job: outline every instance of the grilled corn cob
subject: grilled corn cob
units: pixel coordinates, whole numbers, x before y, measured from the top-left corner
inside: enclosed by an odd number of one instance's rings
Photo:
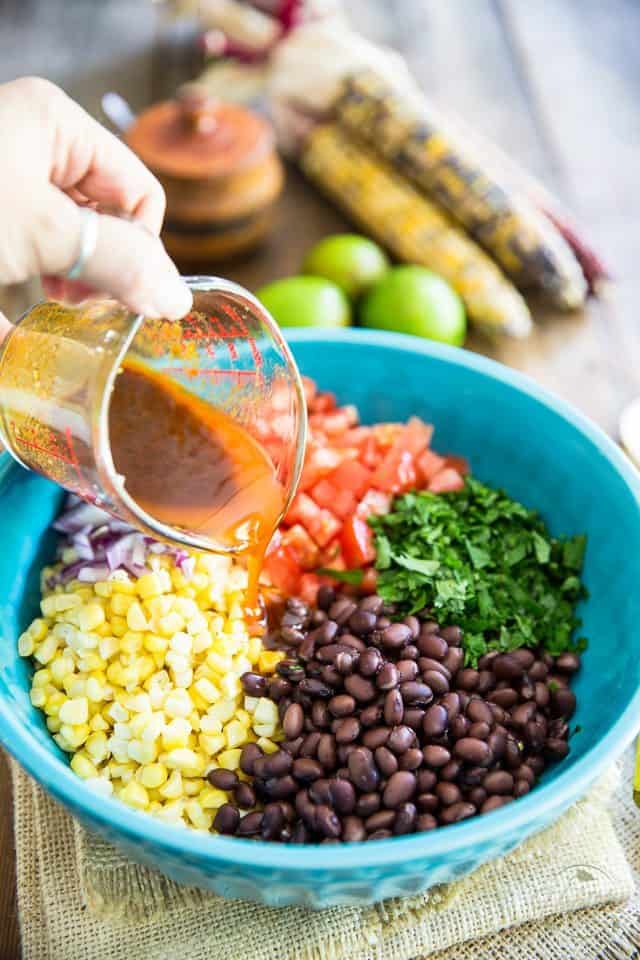
[[[339,124],[373,148],[401,174],[409,178],[434,201],[440,205],[482,245],[519,287],[545,292],[560,308],[574,309],[584,302],[588,287],[583,272],[569,245],[551,222],[526,199],[513,193],[479,165],[470,154],[462,149],[424,102],[420,108],[399,97],[388,84],[373,71],[368,70],[346,77],[335,105],[336,118]]]
[[[464,300],[470,320],[487,335],[508,334],[519,337],[526,336],[531,327],[531,318],[524,300],[489,257],[442,212],[383,162],[379,160],[335,125],[320,125],[311,132],[302,148],[300,163],[306,174],[355,220],[399,259],[428,267],[447,279]]]

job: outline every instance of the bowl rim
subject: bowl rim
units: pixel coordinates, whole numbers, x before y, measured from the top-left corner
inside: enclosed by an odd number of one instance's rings
[[[189,857],[196,861],[305,873],[316,871],[351,873],[359,868],[389,865],[401,861],[451,856],[480,842],[487,843],[534,821],[542,829],[546,820],[582,794],[605,767],[623,751],[640,729],[640,685],[624,711],[604,736],[591,747],[566,773],[562,773],[550,784],[541,783],[532,793],[486,816],[451,825],[447,829],[380,840],[373,844],[350,843],[341,846],[289,845],[214,836],[171,825],[151,815],[131,809],[117,800],[97,794],[36,740],[26,734],[23,723],[4,700],[0,700],[0,742],[39,783],[74,811],[141,845],[151,843],[173,855]],[[353,329],[325,330],[294,328],[284,331],[291,345],[318,342],[339,345],[375,346],[432,357],[481,374],[524,393],[566,421],[587,438],[620,475],[640,508],[640,474],[603,430],[571,404],[543,388],[530,377],[481,355],[403,334]],[[9,461],[8,453],[0,455],[0,474],[3,460]],[[343,857],[338,850],[348,850]]]

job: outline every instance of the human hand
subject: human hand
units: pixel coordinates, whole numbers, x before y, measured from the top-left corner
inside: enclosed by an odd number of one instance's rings
[[[136,313],[178,319],[191,309],[192,295],[158,239],[166,202],[161,185],[134,154],[54,84],[29,76],[0,86],[0,211],[0,284],[19,283],[39,274],[50,295],[86,293],[90,289],[102,291],[118,299]],[[79,255],[82,221],[81,206],[93,205],[99,214],[96,246],[83,268],[80,283],[63,280]],[[0,340],[10,327],[0,312]]]

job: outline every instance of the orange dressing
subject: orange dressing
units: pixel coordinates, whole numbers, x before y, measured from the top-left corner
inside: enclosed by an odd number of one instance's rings
[[[116,379],[109,409],[110,444],[116,471],[124,476],[127,492],[146,513],[167,525],[207,537],[225,547],[238,547],[246,552],[249,577],[247,604],[250,613],[256,616],[258,609],[258,579],[265,551],[281,517],[284,505],[284,493],[268,454],[251,435],[231,418],[167,378],[139,363],[127,360]]]

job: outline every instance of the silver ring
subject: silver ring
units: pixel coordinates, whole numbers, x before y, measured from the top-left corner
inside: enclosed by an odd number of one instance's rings
[[[72,280],[77,279],[81,276],[87,263],[95,252],[97,245],[99,217],[96,211],[89,207],[79,207],[79,214],[81,218],[79,248],[78,256],[66,274],[67,278]]]

